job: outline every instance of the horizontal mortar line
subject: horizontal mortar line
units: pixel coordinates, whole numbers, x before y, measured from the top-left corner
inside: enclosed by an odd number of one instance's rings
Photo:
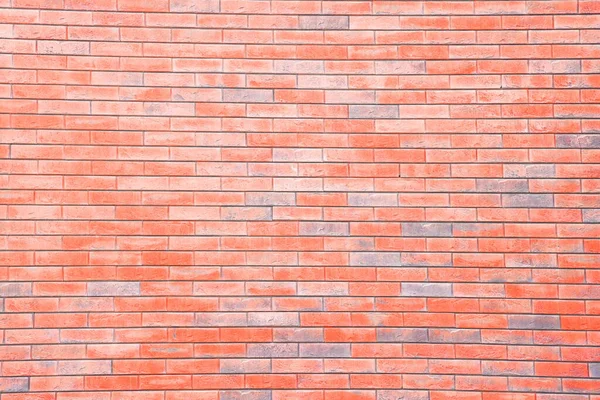
[[[302,314],[324,313],[329,314],[345,314],[349,313],[370,314],[392,313],[397,314],[432,314],[459,315],[488,314],[494,316],[514,316],[532,315],[576,317],[598,317],[598,314],[573,314],[569,313],[557,314],[543,314],[532,312],[511,312],[503,311],[492,312],[485,310],[466,312],[458,312],[423,310],[413,311],[385,309],[342,311],[322,309],[304,310],[268,309],[249,310],[245,309],[237,310],[219,310],[200,311],[156,310],[147,310],[139,311],[127,310],[107,311],[103,310],[93,311],[70,311],[66,310],[44,311],[27,310],[9,311],[4,311],[5,315],[19,315],[28,314],[39,315],[68,314],[87,314],[88,317],[93,315],[122,314],[182,314],[224,314],[271,313]],[[67,327],[59,326],[54,328],[66,329],[87,328],[91,329],[100,328],[127,329],[132,328],[151,328],[155,327],[168,329],[181,328],[202,328],[206,329],[247,327],[280,328],[285,327],[281,325],[196,325],[145,325],[131,325],[120,327],[110,325],[78,326]],[[564,332],[560,328],[538,329],[508,328],[478,328],[460,327],[457,329],[478,329],[511,330],[543,332]],[[327,325],[322,328],[337,328],[341,327],[355,329],[385,329],[385,326],[375,325],[348,325],[343,324],[333,326]],[[402,325],[403,328],[412,329],[420,327],[424,329],[431,329],[430,327],[417,325]],[[399,295],[394,297],[375,297],[375,299],[398,299]],[[430,297],[427,299],[446,299],[437,297]],[[297,324],[284,326],[301,326]],[[39,297],[33,296],[27,299]],[[587,301],[594,301],[592,298]],[[41,328],[39,326],[32,329]]]
[[[342,280],[253,280],[231,280],[217,279],[215,280],[150,280],[146,281],[134,280],[115,280],[101,281],[97,280],[89,281],[84,280],[36,281],[36,283],[52,282],[57,283],[130,283],[155,282],[182,283],[210,283],[214,284],[231,283],[258,284],[273,283],[280,284],[289,283],[294,285],[303,284],[337,284],[366,283],[370,284],[377,283],[418,284],[429,285],[433,284],[458,285],[473,284],[483,286],[503,286],[507,285],[530,286],[594,286],[590,283],[549,283],[524,281],[506,282],[463,282],[433,281],[393,281],[381,280],[377,281],[367,280],[346,281]],[[231,294],[195,294],[191,293],[181,294],[170,294],[92,295],[86,293],[73,294],[40,294],[36,295],[26,294],[9,296],[13,298],[68,298],[79,297],[104,298],[123,297],[127,298],[144,297],[157,297],[166,296],[170,297],[225,298],[235,298],[246,297],[253,299],[265,297],[270,298],[286,298],[293,297],[308,298],[325,296],[335,298],[346,298],[350,297],[371,298],[375,295],[345,294],[305,294],[296,292],[284,294],[259,294],[245,293]],[[475,296],[455,296],[451,295],[435,296],[408,296],[397,294],[396,298],[407,299],[422,299],[426,298],[439,299],[492,299],[505,300],[509,299],[536,300],[582,300],[578,298],[552,297],[529,297],[491,296],[487,297]],[[228,268],[228,266],[221,266],[207,265],[203,266],[193,265],[188,265],[184,267],[197,268],[201,267]],[[28,281],[5,281],[9,284],[31,284],[35,282]],[[252,268],[261,266],[236,265],[229,268]],[[570,268],[544,268],[556,270],[570,270]],[[403,268],[418,267],[407,265],[392,268]],[[465,268],[448,266],[434,267],[436,268]],[[105,265],[88,265],[88,267],[100,267]],[[148,267],[148,265],[135,265],[132,267]],[[505,267],[509,271],[517,268]],[[585,299],[590,302],[596,299]],[[282,268],[287,266],[275,266]],[[105,266],[116,266],[113,264]],[[301,268],[308,268],[308,265]]]
[[[158,16],[171,13],[175,13],[179,16],[199,16],[208,17],[218,15],[243,17],[248,16],[258,17],[263,16],[271,17],[275,16],[282,17],[321,17],[356,18],[369,17],[400,18],[407,17],[442,18],[454,19],[464,17],[482,18],[489,17],[494,17],[509,18],[535,16],[551,18],[567,16],[577,16],[592,17],[598,15],[597,13],[564,12],[550,13],[512,13],[508,14],[500,11],[497,13],[463,13],[459,14],[449,13],[445,14],[439,13],[428,13],[422,12],[416,13],[397,13],[399,14],[387,13],[352,14],[330,13],[321,12],[315,13],[266,13],[254,12],[240,13],[220,11],[216,12],[182,12],[167,10],[158,11],[156,10],[126,10],[104,9],[90,9],[46,8],[42,7],[28,8],[5,7],[0,9],[0,11],[6,10],[30,12],[35,11],[45,11],[53,13],[60,13],[75,14],[79,12],[87,13],[91,15],[109,13],[115,16],[121,15],[136,15],[140,16],[151,15],[156,15]],[[6,22],[12,24],[38,24],[47,25],[41,23],[31,22]],[[354,30],[351,28],[326,28],[325,30]],[[113,25],[80,25],[83,26],[115,26]],[[162,28],[162,25],[149,25],[149,27]],[[135,27],[141,27],[147,25],[132,25]],[[535,1],[534,3],[545,3],[542,1]],[[240,28],[232,27],[227,29],[242,29]],[[120,27],[124,27],[128,25],[117,25]],[[440,0],[433,0],[437,2],[443,2]],[[438,28],[441,30],[446,28]]]
[[[274,72],[220,71],[178,71],[174,70],[166,71],[138,70],[84,69],[69,69],[14,67],[3,67],[0,71],[10,71],[65,72],[145,74],[154,74],[158,75],[169,74],[204,75],[231,75],[262,76],[268,75],[277,76],[355,77],[359,78],[370,77],[378,78],[385,77],[454,77],[527,76],[561,77],[600,76],[598,72],[538,72],[521,72],[517,73],[505,72],[455,73],[447,74],[422,72],[418,73],[385,73],[315,72]],[[386,88],[365,89],[348,87],[293,87],[213,86],[202,86],[198,85],[188,86],[175,85],[171,86],[157,85],[149,86],[126,84],[93,84],[50,82],[44,83],[43,82],[5,82],[6,84],[23,85],[29,85],[78,86],[118,87],[173,88],[216,89],[244,89],[287,90],[293,89],[334,90],[386,90]],[[407,62],[427,62],[436,60],[414,59],[396,59],[382,60],[350,60],[344,59],[331,61],[350,61],[365,62],[372,61]],[[502,58],[488,58],[486,59],[446,59],[442,61],[470,61],[474,62],[489,61],[518,61],[522,59]],[[309,59],[257,59],[239,58],[237,59],[219,59],[223,60],[262,60],[266,61],[295,60],[302,62],[319,62],[325,60]],[[436,88],[428,89],[391,87],[387,90],[449,90],[453,89],[464,90],[469,88]],[[593,89],[597,86],[557,87],[547,87],[533,86],[534,89],[546,88],[555,90],[579,88],[584,89]],[[470,90],[484,90],[495,89],[499,90],[522,89],[518,87],[499,87],[490,88],[484,87],[475,87]],[[555,59],[537,59],[529,61],[563,61],[567,59],[557,58]],[[38,56],[60,56],[69,57],[73,55],[32,54]],[[597,62],[600,58],[588,59],[577,58],[578,61],[593,60]],[[172,60],[179,60],[188,58],[168,58]],[[12,53],[0,53],[1,54],[16,55]],[[150,61],[157,57],[148,57]],[[123,56],[115,56],[115,58],[123,58]],[[99,57],[108,58],[108,56],[96,56]],[[188,59],[198,59],[192,57]]]
[[[254,101],[245,102],[236,100],[228,101],[204,101],[164,99],[158,100],[94,99],[59,98],[0,97],[0,99],[10,102],[41,102],[82,103],[91,103],[88,105],[103,105],[108,102],[115,106],[124,105],[152,105],[156,104],[165,105],[191,104],[196,105],[258,105],[266,107],[271,106],[344,106],[349,107],[353,106],[386,108],[405,106],[448,106],[458,108],[513,105],[538,106],[557,105],[561,106],[568,105],[587,107],[600,106],[600,102],[470,102],[460,102],[456,103],[442,102],[388,102],[384,103],[378,102],[354,103],[327,102],[323,101],[309,102],[301,101],[297,102],[273,100],[268,102]],[[57,115],[69,116],[74,115],[111,116],[125,116],[142,117],[146,116],[159,117],[196,117],[231,118],[252,118],[257,116],[235,115],[224,116],[219,114],[209,115],[161,114],[118,114],[96,113],[82,114],[42,113],[34,111],[31,112],[22,112],[18,114]],[[403,116],[389,117],[319,117],[299,115],[295,118],[308,119],[334,119],[343,118],[349,120],[357,119],[361,120],[396,119],[403,119]],[[585,90],[587,89],[515,89],[514,91],[536,90],[540,91],[557,92],[566,91],[571,92]],[[284,115],[259,118],[294,118]],[[453,91],[462,92],[471,90],[456,90],[439,90],[446,92]],[[498,89],[497,91],[509,92],[514,90]],[[287,89],[293,91],[303,91],[306,89]],[[0,114],[14,114],[10,112],[1,112]],[[397,91],[391,88],[384,91]],[[420,91],[414,90],[425,94],[426,90]],[[464,119],[459,116],[452,119]],[[589,90],[600,91],[600,88]],[[259,90],[273,90],[271,89],[255,89]],[[151,87],[144,86],[144,90]],[[431,120],[440,118],[427,118]],[[244,90],[254,90],[252,89],[240,89]]]
[[[597,33],[600,29],[593,26],[568,28],[536,28],[530,29],[508,28],[484,29],[438,28],[413,29],[400,27],[381,30],[349,29],[322,29],[278,28],[274,27],[262,28],[234,28],[201,27],[153,26],[136,26],[130,29],[151,30],[172,30],[197,32],[201,31],[224,34],[228,32],[263,33],[274,34],[278,32],[311,34],[325,32],[332,32],[341,34],[359,32],[373,33],[372,41],[366,43],[363,38],[357,38],[356,42],[347,41],[343,42],[325,41],[325,36],[321,42],[298,39],[275,40],[275,36],[268,41],[229,41],[224,37],[220,40],[199,41],[171,40],[166,40],[121,39],[123,32],[114,31],[120,37],[68,37],[69,30],[81,28],[102,29],[109,29],[128,28],[121,25],[117,27],[101,25],[74,25],[70,24],[60,25],[14,23],[2,23],[7,25],[31,27],[65,27],[66,37],[37,36],[15,36],[1,37],[0,41],[48,42],[98,43],[107,44],[114,43],[137,44],[183,45],[232,46],[309,46],[313,47],[326,46],[341,48],[359,47],[422,46],[516,46],[525,45],[546,46],[597,45],[600,40],[580,39],[581,31]],[[499,41],[495,42],[487,40],[480,41],[476,36],[480,32],[530,33],[534,32],[551,33],[558,33],[563,32],[577,32],[578,38],[565,41],[549,38],[550,41],[529,39],[506,42]],[[377,42],[377,33],[402,33],[425,33],[422,39],[413,39]],[[427,39],[427,33],[460,33],[474,34],[474,38],[467,39],[443,40]],[[164,32],[166,37],[174,32]],[[57,53],[43,53],[52,55]],[[579,16],[583,14],[572,14]],[[19,52],[14,54],[24,54]]]
[[[595,17],[597,13],[566,12],[550,13],[505,13],[501,12],[495,13],[462,13],[458,14],[450,13],[401,13],[395,14],[391,13],[347,14],[331,14],[322,12],[314,13],[268,13],[250,12],[246,13],[224,12],[180,12],[167,10],[159,11],[137,11],[108,9],[88,10],[83,9],[47,8],[40,7],[32,8],[12,8],[0,8],[0,10],[26,11],[45,11],[55,13],[60,12],[70,14],[75,14],[79,12],[87,13],[91,15],[109,13],[115,16],[132,14],[141,16],[150,15],[162,15],[174,13],[179,16],[197,16],[208,17],[218,15],[230,17],[242,17],[247,16],[260,17],[264,16],[269,17],[314,17],[361,18],[368,17],[391,18],[419,17],[428,18],[448,18],[450,23],[454,19],[466,17],[476,18],[497,17],[506,18],[529,17],[546,17],[553,20],[557,17],[572,16]],[[284,28],[280,29],[274,28],[260,28],[236,27],[226,27],[233,30],[244,29],[267,29],[312,31],[316,30],[327,31],[371,31],[374,29],[356,28]],[[122,27],[178,28],[189,29],[197,28],[210,29],[217,29],[211,26],[196,25],[192,27],[188,25],[175,26],[149,25],[116,25]],[[10,22],[11,15],[7,17],[6,23],[18,25],[51,25],[64,26],[56,24],[50,24],[39,22],[20,22],[17,17],[15,22]],[[528,28],[528,30],[565,29],[585,29],[581,28],[563,27],[565,28]],[[103,27],[114,27],[115,25],[95,25],[83,24],[72,26]],[[494,29],[484,28],[477,30],[520,29],[507,27],[499,28]],[[432,28],[436,30],[447,30],[452,28]],[[409,28],[413,30],[425,30],[416,28]],[[534,3],[543,3],[543,1],[538,1]]]
[[[445,360],[494,361],[506,362],[510,361],[568,363],[594,363],[594,361],[565,361],[552,358],[543,359],[523,358],[480,358],[464,357],[430,358],[423,356],[413,356],[399,357],[395,356],[383,357],[354,356],[348,355],[339,357],[315,356],[293,356],[289,355],[273,356],[255,356],[218,354],[213,356],[209,355],[197,355],[157,358],[162,361],[169,360],[188,360],[193,359],[214,360],[265,359],[288,359],[301,360],[305,359],[316,360],[338,359],[379,360],[412,360],[417,359],[438,361]],[[531,347],[544,348],[552,346],[558,346],[566,348],[593,347],[593,344],[579,346],[556,344],[548,345],[529,343],[466,342],[289,342],[273,341],[271,342],[241,342],[252,345],[282,345],[305,344],[309,345],[318,344],[324,345],[343,344],[351,345],[377,344],[391,345],[396,344],[439,345],[488,346],[517,347]],[[126,344],[146,346],[157,345],[182,345],[191,344],[202,345],[236,343],[240,342],[57,342],[55,343],[45,343],[5,344],[6,347],[46,345],[50,347],[57,345],[87,345]],[[98,361],[118,360],[120,361],[157,359],[149,356],[143,356],[135,358],[104,358],[68,359],[63,361],[93,360]],[[61,359],[45,358],[20,360],[21,361],[61,361]],[[405,374],[399,371],[398,374]]]
[[[330,121],[362,121],[366,120],[373,121],[405,121],[418,119],[422,118],[414,117],[358,117],[330,116],[326,118],[309,116],[287,116],[283,115],[275,116],[250,116],[246,115],[242,116],[231,116],[225,117],[216,115],[175,115],[129,114],[106,114],[84,113],[77,114],[73,113],[66,114],[62,113],[41,113],[37,112],[23,113],[0,112],[0,115],[19,116],[41,116],[84,117],[133,118],[167,118],[171,119],[176,118],[187,118],[200,119],[207,118],[255,120],[262,120],[267,119],[273,121],[287,121],[299,119],[305,120]],[[598,120],[599,115],[577,116],[573,117],[565,116],[551,116],[525,117],[529,120],[542,119],[549,119],[558,120],[574,118],[584,120]],[[455,117],[430,117],[426,120],[433,122],[440,120],[460,120],[465,118]],[[557,105],[572,105],[583,104],[593,106],[597,106],[600,114],[600,103],[565,103]],[[525,118],[517,116],[500,117],[504,120],[519,120]],[[350,104],[350,106],[371,106],[367,104]],[[277,103],[275,104],[290,105],[289,103]],[[427,106],[432,104],[421,104],[418,106]],[[490,120],[488,119],[480,118],[477,120]],[[385,133],[387,132],[381,131],[377,133]],[[526,103],[528,106],[532,103]]]
[[[260,121],[269,120],[294,121],[300,120],[335,121],[362,121],[366,120],[371,121],[383,120],[390,121],[428,121],[432,123],[442,121],[463,121],[467,120],[476,121],[494,121],[525,120],[554,120],[556,121],[578,119],[583,121],[588,120],[597,121],[599,116],[538,116],[534,117],[530,116],[518,116],[486,118],[474,118],[440,117],[436,118],[418,117],[401,117],[382,119],[384,118],[347,118],[343,117],[331,118],[300,118],[296,116],[284,117],[275,117],[271,116],[263,117],[253,117],[245,116],[241,117],[205,116],[183,116],[115,115],[85,114],[44,114],[0,113],[0,115],[8,115],[16,117],[47,116],[56,116],[77,118],[78,117],[136,118],[142,121],[146,118],[170,118],[193,119],[197,120],[208,119],[212,120],[217,119],[234,120]],[[252,131],[241,130],[228,131],[220,129],[208,132],[221,133],[233,132],[240,133],[244,132],[251,133],[257,133]],[[98,128],[88,129],[105,131],[116,130],[121,131],[120,129]],[[147,132],[157,131],[162,132],[173,129],[171,127],[166,129],[160,129],[148,130]],[[193,130],[172,130],[175,132],[196,132],[199,130],[195,129]],[[303,133],[327,133],[323,131],[303,131]],[[21,127],[6,127],[3,129],[29,129]],[[395,132],[378,131],[377,134],[394,133],[399,133]],[[299,133],[298,131],[280,132],[283,133]],[[364,105],[360,103],[351,105]],[[32,127],[31,129],[41,129]],[[46,130],[51,128],[41,128]],[[139,132],[139,129],[133,131]]]
[[[600,103],[588,102],[567,103],[563,102],[539,102],[473,103],[429,103],[425,102],[419,103],[347,103],[325,102],[283,102],[279,101],[265,102],[217,101],[203,101],[155,100],[133,101],[112,99],[108,100],[72,99],[62,98],[18,98],[0,97],[0,100],[19,102],[36,102],[36,107],[40,107],[38,102],[77,103],[91,102],[92,106],[101,103],[112,103],[116,106],[123,105],[178,105],[182,104],[203,105],[217,105],[230,106],[237,105],[252,106],[257,105],[266,107],[273,106],[310,106],[314,107],[325,106],[351,107],[353,106],[382,108],[386,107],[413,106],[446,106],[458,108],[473,108],[491,106],[519,105],[532,107],[554,105],[580,106],[583,108],[587,106],[599,106]],[[16,115],[39,115],[43,116],[50,115],[73,116],[81,115],[90,116],[125,117],[136,117],[201,118],[236,118],[247,119],[252,118],[285,119],[291,118],[306,119],[327,119],[362,120],[403,120],[408,118],[402,116],[390,117],[345,117],[341,116],[331,117],[317,117],[310,115],[298,115],[294,117],[282,115],[265,117],[242,115],[233,115],[225,116],[217,114],[211,115],[195,115],[173,114],[169,115],[161,114],[112,114],[100,113],[78,114],[50,113],[33,112],[22,112]],[[453,119],[462,120],[462,117],[447,117],[442,119]],[[0,113],[13,115],[13,113],[6,111]],[[428,117],[428,120],[440,119]],[[482,121],[486,118],[477,118]],[[577,119],[588,117],[575,117]],[[558,132],[554,134],[566,134]],[[546,117],[552,119],[557,117]],[[415,117],[407,117],[411,119]]]
[[[291,377],[317,375],[348,376],[399,375],[436,377],[440,376],[456,378],[466,377],[497,378],[526,378],[535,379],[539,378],[572,379],[595,382],[599,378],[591,376],[578,376],[533,374],[517,375],[509,373],[489,374],[468,372],[456,372],[449,367],[449,372],[431,372],[427,371],[419,372],[397,372],[367,371],[292,371],[265,371],[261,372],[231,371],[193,372],[191,367],[189,372],[148,372],[141,370],[137,372],[131,372],[131,368],[127,368],[127,373],[106,372],[85,374],[62,373],[50,374],[20,375],[5,375],[6,379],[27,377],[31,378],[80,377],[144,377],[148,376],[157,377],[201,377],[209,375],[232,375],[250,377],[254,376],[283,375]],[[339,388],[330,388],[324,389],[320,386],[274,388],[265,384],[265,386],[248,386],[240,387],[237,391],[303,390],[362,391],[369,391],[384,390],[388,391],[401,390],[433,390],[426,384],[418,389],[392,389],[388,387],[376,389],[372,387],[365,388],[360,386],[354,386]],[[136,389],[144,392],[153,391],[161,392],[166,391],[181,391],[179,388],[175,389],[168,384],[165,388]],[[190,389],[183,389],[183,391],[236,391],[236,389]],[[498,389],[486,389],[482,384],[481,389],[470,389],[475,391],[499,393]],[[105,392],[109,389],[81,389],[80,392],[99,391]],[[563,363],[594,363],[594,361],[564,361]],[[142,358],[134,359],[111,359],[114,361],[145,360]],[[28,390],[26,393],[47,392],[47,390]],[[293,357],[284,357],[284,359],[302,360],[307,358]],[[560,363],[553,360],[536,360],[535,362],[545,362]],[[573,395],[590,392],[583,390],[579,392],[567,392]],[[465,360],[464,358],[442,359],[456,361]],[[458,390],[445,388],[438,391],[456,391]],[[535,361],[514,359],[520,361],[532,363]],[[240,357],[246,360],[252,360],[247,357]],[[150,359],[163,361],[167,359]],[[411,360],[409,356],[404,360]],[[412,359],[419,359],[422,357],[415,357]],[[503,359],[498,361],[511,361]],[[61,389],[59,393],[65,393]],[[549,393],[541,391],[537,393]],[[423,358],[430,361],[430,358]],[[358,358],[350,357],[354,360]],[[18,394],[23,392],[13,392]]]
[[[479,59],[464,57],[439,57],[425,58],[421,57],[415,58],[402,58],[402,54],[392,58],[301,58],[277,57],[268,58],[262,57],[241,56],[237,58],[216,58],[223,60],[252,60],[275,61],[312,61],[316,62],[325,61],[423,61],[457,61],[466,60],[470,61],[483,60],[489,61],[498,60],[508,60],[515,61],[520,60],[529,61],[533,59],[524,57],[512,57],[499,55],[492,57]],[[198,60],[214,60],[216,56],[197,54],[181,55],[174,57],[169,57],[166,55],[156,55],[132,54],[128,56],[120,55],[114,55],[107,53],[61,53],[15,52],[1,51],[0,54],[36,56],[62,56],[66,57],[70,56],[111,57],[164,58],[189,59]],[[538,57],[533,60],[597,60],[598,56],[565,57],[552,56],[548,57]],[[582,46],[597,47],[596,43],[589,44],[583,43],[578,43],[574,44],[547,44],[547,46]],[[462,45],[435,44],[430,45],[407,44],[406,46],[415,47],[464,46]],[[497,45],[473,45],[474,47],[479,46],[522,46],[509,44]],[[76,43],[91,43],[88,41],[80,41],[70,40],[67,42]],[[281,46],[281,44],[274,44],[273,47]],[[196,45],[202,45],[202,43],[193,43]],[[288,72],[289,75],[294,72]]]
[[[18,11],[32,11],[34,10],[55,12],[59,11],[66,12],[79,12],[102,13],[107,12],[119,14],[119,13],[132,14],[162,14],[172,12],[177,12],[177,15],[198,15],[209,16],[218,14],[233,15],[278,15],[282,16],[289,15],[303,15],[326,16],[352,16],[355,14],[328,14],[324,13],[298,14],[276,14],[254,13],[236,13],[220,11],[221,12],[178,12],[174,10],[163,10],[159,11],[155,10],[145,11],[138,10],[134,11],[128,10],[119,10],[110,8],[94,9],[89,10],[85,9],[55,8],[51,8],[37,7],[33,8],[21,7],[4,7],[3,9]],[[495,14],[464,14],[470,16],[481,17],[493,15],[503,16],[536,15],[558,15],[558,16],[574,14],[579,15],[596,15],[591,13],[580,14],[559,12],[555,14],[505,14],[501,13]],[[369,14],[369,16],[404,16],[413,14],[389,14]],[[462,1],[458,0],[450,3],[477,3],[472,1]],[[429,0],[425,3],[442,3],[442,0]],[[542,0],[532,1],[534,3],[544,3]],[[440,14],[425,14],[433,16],[440,16]],[[424,15],[422,12],[415,15]],[[361,17],[364,14],[356,14]],[[456,14],[450,14],[453,16]]]
[[[291,164],[333,166],[348,166],[361,165],[366,166],[389,165],[411,166],[415,165],[426,166],[441,165],[461,167],[466,166],[488,166],[507,165],[530,166],[548,165],[560,167],[576,166],[581,167],[600,167],[600,163],[590,162],[557,163],[549,162],[506,162],[502,161],[482,162],[451,162],[421,161],[416,162],[406,161],[396,161],[348,162],[324,161],[279,163],[267,161],[252,161],[254,162],[229,160],[217,161],[156,160],[148,159],[67,159],[63,158],[51,159],[27,158],[8,158],[0,161],[11,161],[16,164],[20,161],[52,161],[68,163],[73,162],[130,163],[145,163],[168,164],[175,166],[186,164],[192,166],[197,163],[213,163],[217,164],[230,163],[246,163],[250,166],[259,165],[289,166]],[[1,173],[0,176],[28,177],[32,176],[41,177],[106,177],[110,178],[123,177],[166,177],[179,178],[183,177],[241,179],[253,178],[296,179],[368,179],[425,178],[438,180],[473,179],[494,179],[503,180],[507,179],[554,180],[595,179],[596,177],[577,176],[501,177],[494,175],[453,176],[417,175],[388,175],[382,174],[378,176],[364,175],[330,175],[312,174],[302,175],[268,174],[224,175],[188,174],[127,174],[111,175],[99,173],[67,173],[63,174],[36,172],[16,172]],[[399,190],[393,192],[408,193],[423,193],[430,192],[426,190],[416,191],[403,191]],[[386,192],[374,190],[367,193],[363,191],[360,192],[365,194]],[[344,192],[356,192],[361,190],[348,188]],[[457,193],[476,193],[476,191],[463,190]],[[550,192],[554,194],[575,193],[581,192]],[[290,192],[290,189],[273,190],[280,192]],[[333,192],[341,191],[338,189],[324,190]],[[291,192],[301,192],[306,191],[299,189]],[[441,193],[451,193],[446,190]],[[482,191],[481,193],[491,193]]]
[[[332,298],[346,298],[350,297],[365,298],[373,298],[373,295],[348,294],[304,294],[296,292],[285,294],[253,294],[249,293],[229,294],[176,294],[144,294],[122,295],[90,295],[86,293],[66,294],[59,293],[31,295],[15,295],[5,298],[68,298],[87,297],[95,299],[119,297],[117,298],[159,297],[164,296],[182,298],[192,297],[199,298],[230,298],[237,299],[244,297],[255,299],[264,297],[273,298],[284,298],[297,297],[302,299],[326,296]],[[366,283],[371,284],[375,283],[420,284],[430,285],[435,284],[464,284],[473,283],[479,285],[508,285],[531,286],[557,286],[561,285],[576,286],[591,286],[591,283],[570,284],[523,282],[453,282],[431,281],[319,281],[312,280],[308,281],[244,281],[227,280],[191,281],[169,280],[168,283],[190,283],[194,282],[211,283],[230,283],[235,282],[248,284],[281,283],[305,284],[338,283]],[[422,299],[454,299],[469,300],[486,299],[509,300],[559,300],[582,301],[578,298],[550,297],[522,297],[492,296],[488,297],[482,296],[454,296],[450,295],[442,296],[405,296],[398,294],[396,298],[407,300]],[[55,283],[104,283],[108,282],[119,283],[167,282],[163,280],[157,281],[113,281],[51,281]],[[10,284],[21,283],[32,283],[32,281],[6,281]],[[590,302],[596,299],[585,299]],[[452,312],[445,312],[452,315]],[[39,281],[42,283],[47,281]]]
[[[370,388],[353,387],[333,388],[327,388],[319,387],[307,388],[295,387],[291,388],[251,387],[241,386],[234,389],[212,389],[204,387],[199,388],[179,389],[144,389],[136,387],[135,389],[122,389],[118,388],[100,389],[62,390],[59,392],[38,391],[16,392],[16,394],[28,393],[64,393],[68,394],[75,393],[104,393],[108,392],[121,393],[155,393],[188,392],[192,393],[199,392],[213,393],[244,392],[288,392],[296,394],[306,391],[315,391],[327,394],[341,392],[368,392],[372,393],[389,392],[418,392],[418,394],[441,393],[450,392],[474,394],[488,393],[497,394],[522,394],[527,395],[531,394],[533,389],[528,390],[526,389],[514,390],[508,389],[500,391],[496,389],[451,389],[447,388],[441,389],[432,389],[426,386],[420,387],[382,388],[384,387]],[[547,390],[538,390],[536,393],[548,395],[564,395],[565,391]],[[568,391],[570,395],[587,396],[591,391],[584,389],[581,391]],[[561,382],[563,379],[574,380],[589,380],[586,378],[559,376],[553,377]],[[233,375],[231,374],[214,373],[212,374],[197,374],[193,376]],[[535,378],[535,376],[528,376],[516,375],[512,378]],[[423,373],[422,376],[430,375],[427,373]],[[234,375],[244,375],[242,372]],[[492,375],[485,377],[493,378]],[[273,373],[269,373],[265,375],[270,375]],[[375,375],[379,373],[372,373]]]

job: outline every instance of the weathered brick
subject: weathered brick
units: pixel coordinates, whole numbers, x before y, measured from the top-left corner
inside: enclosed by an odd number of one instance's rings
[[[247,103],[269,103],[273,102],[273,90],[265,89],[229,89],[225,88],[222,93],[223,99],[224,102]]]
[[[314,343],[301,343],[299,347],[300,357],[314,357],[321,358],[350,357],[350,344],[336,344]]]
[[[219,392],[219,399],[224,400],[272,400],[271,391],[267,390],[223,390]]]
[[[587,209],[583,210],[582,209],[583,217],[583,222],[590,222],[594,223],[596,222],[600,222],[600,210],[596,210]]]
[[[248,326],[294,326],[299,325],[299,317],[298,313],[288,312],[249,312],[248,315]]]
[[[448,283],[412,283],[402,283],[401,289],[402,296],[432,297],[448,297],[452,296],[452,285]]]
[[[140,284],[136,282],[89,282],[87,285],[87,292],[89,296],[134,296],[140,294]]]
[[[417,236],[430,237],[447,236],[451,236],[452,232],[452,225],[449,223],[402,223],[402,232],[403,236]]]
[[[349,29],[349,16],[299,16],[299,25],[301,29],[328,29]]]
[[[247,326],[247,314],[243,313],[195,313],[195,326]]]
[[[181,12],[194,12],[211,13],[215,13],[219,12],[220,7],[220,0],[170,0],[170,11]]]
[[[600,135],[587,135],[565,134],[556,135],[556,143],[557,147],[562,148],[600,148]]]
[[[275,358],[298,357],[298,344],[294,343],[271,343],[267,344],[247,344],[247,353],[248,357],[269,358]]]
[[[344,236],[348,235],[349,231],[348,223],[326,222],[300,222],[299,227],[299,231],[300,235],[317,236]]]
[[[428,334],[427,329],[423,328],[410,329],[406,328],[377,328],[377,337],[378,341],[385,342],[428,342]]]
[[[294,193],[288,193],[274,192],[270,193],[256,192],[250,192],[245,195],[247,205],[265,205],[263,206],[281,205],[288,206],[295,205],[296,197]]]
[[[560,320],[558,316],[536,315],[511,315],[508,317],[509,329],[560,329]]]
[[[350,253],[350,265],[355,266],[399,266],[401,265],[399,253]]]
[[[29,379],[26,377],[0,377],[0,390],[4,393],[21,393],[29,391]]]
[[[277,342],[323,342],[323,330],[320,328],[276,328],[273,333],[274,341]]]
[[[271,361],[266,359],[224,359],[220,361],[220,373],[269,373],[271,370]]]
[[[349,105],[349,117],[359,119],[382,118],[397,118],[399,111],[397,106],[387,105]]]
[[[503,206],[508,207],[530,207],[534,208],[553,207],[554,205],[553,194],[502,194],[502,200]]]
[[[396,194],[388,193],[348,193],[348,205],[351,206],[362,207],[385,206],[397,206],[398,200]]]
[[[379,390],[377,394],[377,400],[430,400],[429,392],[424,390],[420,391],[416,390]]]

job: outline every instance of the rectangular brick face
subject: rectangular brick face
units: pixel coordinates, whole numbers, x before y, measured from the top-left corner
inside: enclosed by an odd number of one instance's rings
[[[0,400],[600,400],[600,30],[600,0],[0,0]]]

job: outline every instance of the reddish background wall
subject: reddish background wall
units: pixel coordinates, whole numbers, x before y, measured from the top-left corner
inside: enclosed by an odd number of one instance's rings
[[[600,1],[542,1],[13,0],[0,0],[0,310],[0,400],[189,400],[443,400],[599,400],[600,387],[600,211],[600,75]]]

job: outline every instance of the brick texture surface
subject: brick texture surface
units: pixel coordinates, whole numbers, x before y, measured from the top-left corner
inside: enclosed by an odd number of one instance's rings
[[[600,1],[594,0],[371,0],[0,0],[0,400],[600,400]]]

